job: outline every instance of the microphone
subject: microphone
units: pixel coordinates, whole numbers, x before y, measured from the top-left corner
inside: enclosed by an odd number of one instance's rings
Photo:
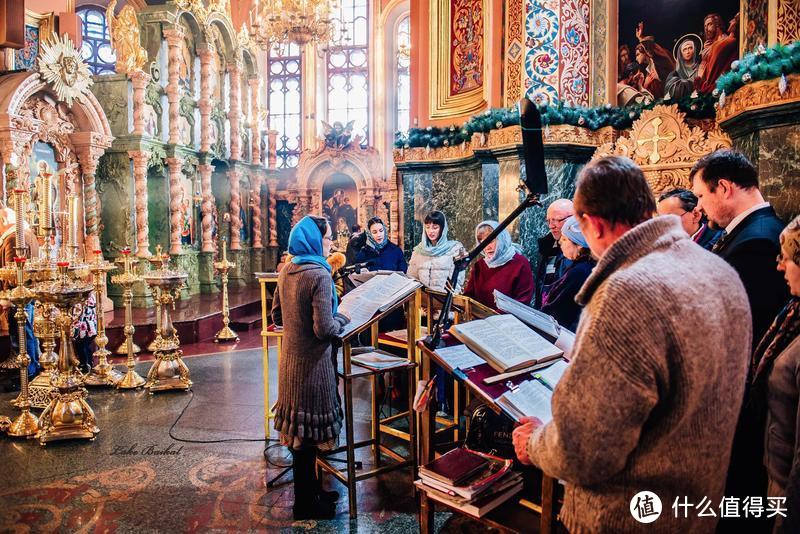
[[[519,102],[520,122],[522,133],[524,163],[526,172],[525,186],[531,194],[546,194],[548,191],[547,176],[545,168],[545,163],[541,115],[536,105],[524,96]]]
[[[339,269],[336,274],[336,279],[342,278],[351,274],[359,274],[362,269],[367,269],[376,262],[373,260],[369,260],[364,262],[345,266]]]

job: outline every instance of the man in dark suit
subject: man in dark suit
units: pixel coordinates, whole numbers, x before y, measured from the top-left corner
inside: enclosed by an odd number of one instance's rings
[[[546,213],[546,221],[550,232],[538,240],[538,254],[537,269],[535,275],[535,294],[534,307],[538,309],[542,306],[542,295],[547,293],[550,286],[561,277],[571,262],[565,258],[559,245],[559,240],[561,236],[561,230],[567,218],[574,214],[573,202],[568,199],[557,199],[548,206]]]
[[[726,231],[712,250],[734,267],[743,282],[751,308],[753,325],[753,347],[755,347],[789,297],[787,286],[776,266],[776,258],[780,252],[779,236],[785,225],[759,191],[757,170],[744,155],[736,151],[723,149],[701,158],[692,169],[690,177],[701,207],[712,222]],[[759,362],[752,361],[742,409],[735,434],[725,495],[743,498],[749,496],[766,496],[767,478],[763,462],[764,410],[749,403],[749,379]],[[757,520],[746,528],[750,532],[769,532],[769,521]],[[731,526],[724,520],[718,525],[725,531]],[[720,325],[720,328],[735,328],[737,325]]]
[[[722,231],[713,229],[709,226],[705,217],[698,207],[698,198],[688,189],[677,188],[662,194],[658,199],[657,210],[659,215],[665,215],[670,214],[678,216],[681,220],[682,226],[696,244],[710,251],[722,235]]]

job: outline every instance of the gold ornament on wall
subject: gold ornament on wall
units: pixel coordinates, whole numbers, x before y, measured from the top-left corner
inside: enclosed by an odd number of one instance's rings
[[[66,102],[71,107],[74,100],[84,98],[93,82],[88,67],[67,34],[64,34],[61,39],[56,39],[51,42],[42,42],[38,60],[39,70],[44,80],[51,85],[59,100]]]
[[[134,8],[129,4],[124,7],[118,16],[113,15],[117,0],[111,0],[106,13],[110,37],[110,44],[115,51],[117,59],[115,68],[117,73],[131,74],[136,71],[143,69],[149,59],[146,51],[141,45],[139,25]]]
[[[731,139],[717,127],[708,130],[698,126],[690,126],[685,120],[685,114],[680,112],[677,105],[666,106],[660,105],[652,109],[643,111],[639,119],[634,122],[630,130],[613,142],[605,143],[594,152],[593,159],[613,155],[625,156],[631,159],[641,167],[653,191],[657,195],[667,190],[678,187],[690,187],[689,174],[691,168],[700,157],[721,148],[731,148]]]

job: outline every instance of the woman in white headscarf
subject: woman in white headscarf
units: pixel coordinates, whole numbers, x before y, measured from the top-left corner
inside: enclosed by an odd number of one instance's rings
[[[448,239],[448,225],[445,215],[440,211],[433,211],[424,218],[424,230],[422,240],[414,249],[408,265],[408,275],[418,280],[427,287],[442,292],[454,269],[454,259],[466,254],[465,248],[459,241]],[[456,292],[460,292],[464,279],[463,270],[457,281]]]
[[[491,308],[496,308],[493,292],[496,290],[526,305],[530,305],[534,292],[534,285],[533,276],[529,261],[521,254],[513,243],[510,234],[505,230],[484,249],[482,258],[473,266],[463,294]],[[500,224],[496,221],[489,220],[479,223],[475,230],[476,241],[481,242]]]

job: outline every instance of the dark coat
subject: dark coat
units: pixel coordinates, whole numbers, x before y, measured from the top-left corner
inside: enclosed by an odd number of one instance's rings
[[[727,261],[738,273],[748,294],[753,322],[753,340],[754,347],[763,336],[778,313],[782,309],[789,297],[788,289],[782,274],[776,269],[776,258],[780,252],[779,236],[785,225],[777,216],[772,207],[765,207],[750,214],[735,227],[733,231],[719,242],[714,252]]]
[[[356,259],[361,250],[365,247],[367,240],[366,233],[362,231],[356,233],[351,236],[348,242],[345,253],[346,259],[346,265],[352,265],[357,263]]]
[[[563,276],[552,285],[540,311],[550,315],[557,320],[560,325],[574,332],[577,328],[582,308],[575,301],[575,297],[594,268],[595,262],[589,258],[584,258],[574,261],[566,270]]]
[[[771,207],[765,207],[750,214],[716,244],[714,251],[737,271],[747,293],[752,315],[753,343],[756,346],[790,296],[782,274],[776,269],[776,258],[780,251],[779,235],[785,226]],[[748,386],[734,437],[725,495],[743,498],[750,495],[765,495],[767,488],[767,474],[763,462],[765,413],[750,403]],[[768,532],[770,523],[763,518],[749,521],[747,529],[751,532]],[[729,524],[724,519],[720,524],[721,529],[729,528]],[[751,362],[751,374],[759,362]],[[726,328],[736,328],[734,324],[722,326]]]
[[[700,233],[693,238],[696,243],[707,250],[711,250],[721,237],[724,231],[710,228],[705,222],[700,229]]]
[[[368,268],[371,271],[383,270],[405,272],[407,271],[407,263],[400,247],[391,242],[387,242],[385,246],[379,251],[368,245],[363,247],[356,257],[356,263],[371,262]]]
[[[543,291],[563,276],[564,272],[571,262],[564,257],[560,247],[555,246],[555,239],[551,233],[547,233],[544,237],[538,239],[538,249],[536,270],[535,277],[535,294],[534,307],[540,310],[542,303],[542,297]],[[550,258],[555,256],[555,273],[550,276],[546,275],[546,268]]]

